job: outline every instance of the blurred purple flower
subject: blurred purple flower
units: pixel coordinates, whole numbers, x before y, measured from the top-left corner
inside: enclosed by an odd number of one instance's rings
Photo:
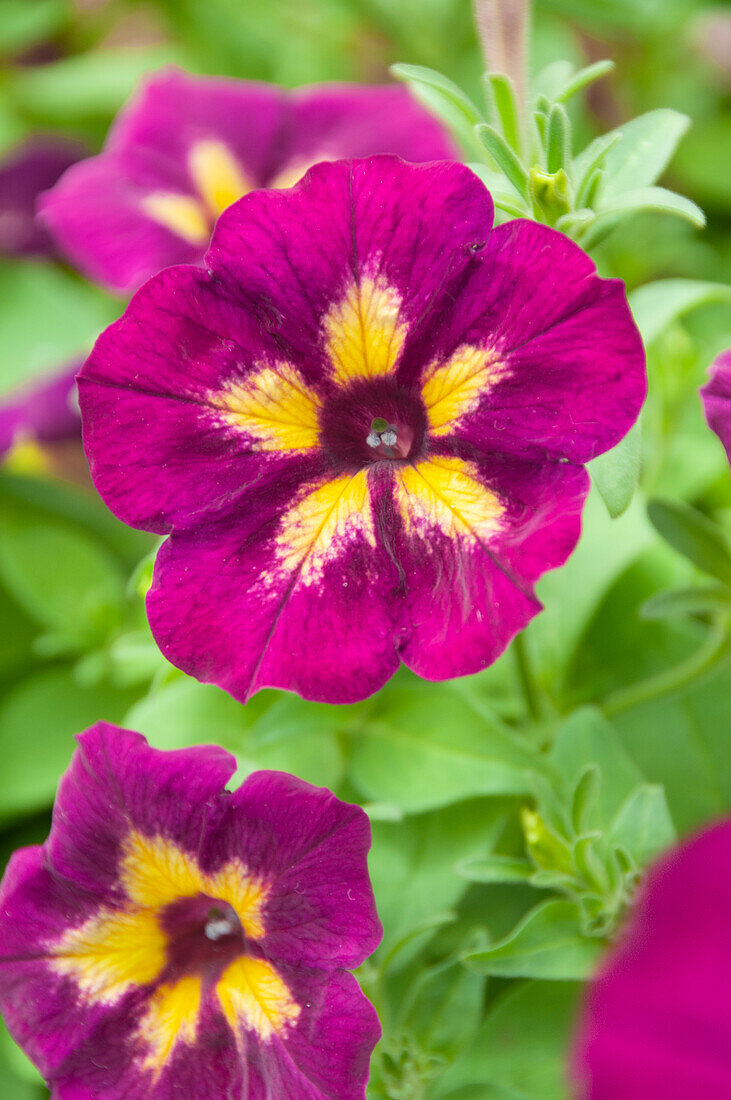
[[[0,254],[10,256],[23,254],[38,255],[54,255],[56,250],[48,231],[36,219],[36,203],[40,194],[53,186],[65,170],[82,158],[86,151],[80,144],[57,137],[35,137],[20,145],[0,161]]]
[[[0,457],[7,453],[16,444],[28,442],[53,443],[69,439],[80,439],[81,426],[75,378],[83,359],[72,363],[59,372],[33,381],[0,398]]]
[[[101,335],[78,380],[85,442],[95,485],[112,510],[131,526],[171,534],[158,556],[147,608],[155,638],[173,664],[244,699],[266,685],[334,703],[362,699],[382,686],[402,662],[428,680],[474,673],[489,664],[541,608],[532,588],[538,576],[564,562],[577,542],[588,479],[583,463],[616,444],[635,421],[645,395],[644,352],[620,281],[599,279],[591,260],[562,234],[527,220],[492,228],[493,200],[475,174],[455,162],[413,166],[393,156],[318,164],[292,190],[257,190],[228,209],[218,220],[204,270],[181,266],[162,272],[137,293],[123,318]]]
[[[731,464],[731,348],[719,354],[710,370],[710,379],[700,391],[708,426],[717,434],[725,449]]]
[[[179,71],[168,71],[150,78],[117,118],[103,153],[72,169],[43,201],[43,216],[65,253],[86,274],[115,291],[131,291],[162,268],[178,263],[202,263],[215,219],[229,204],[255,188],[292,186],[314,162],[392,152],[414,162],[454,157],[456,150],[440,125],[399,86],[319,85],[290,92],[272,85],[229,79],[193,77]]]
[[[15,852],[0,887],[0,1008],[13,1036],[40,1069],[57,1100],[265,1100],[364,1100],[371,1051],[381,1032],[376,1015],[348,970],[360,964],[378,945],[381,933],[367,870],[370,829],[365,812],[285,773],[256,771],[234,792],[225,789],[236,767],[235,758],[213,745],[167,752],[151,749],[142,736],[101,722],[77,738],[80,744],[60,784],[47,843]]]
[[[629,924],[589,990],[576,1042],[574,1066],[580,1097],[590,1100],[716,1100],[731,1096],[731,939],[729,931],[731,908],[731,820],[724,821],[674,850],[649,872]]]

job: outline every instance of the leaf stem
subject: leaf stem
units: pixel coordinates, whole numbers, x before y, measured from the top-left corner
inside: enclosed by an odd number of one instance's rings
[[[607,696],[601,706],[606,716],[610,717],[650,701],[674,694],[682,690],[713,669],[729,652],[729,627],[725,618],[712,625],[702,645],[689,657],[675,666],[640,682],[614,692]]]
[[[535,679],[525,644],[523,633],[518,633],[514,639],[512,647],[515,658],[517,672],[528,714],[532,721],[537,721],[541,719],[542,709],[540,702],[540,690]]]

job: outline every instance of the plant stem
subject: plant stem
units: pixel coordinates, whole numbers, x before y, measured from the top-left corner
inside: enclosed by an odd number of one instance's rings
[[[519,110],[523,114],[525,106],[528,30],[530,21],[530,0],[474,0],[475,20],[488,71],[501,73],[510,77],[514,83]]]
[[[515,658],[517,671],[528,714],[532,721],[537,721],[541,718],[540,692],[533,673],[529,657],[526,648],[523,634],[519,633],[515,638],[512,646]]]
[[[603,712],[609,717],[662,697],[671,695],[682,690],[715,667],[729,652],[729,630],[726,620],[715,623],[710,629],[703,644],[687,659],[675,666],[643,681],[610,694],[601,705]]]

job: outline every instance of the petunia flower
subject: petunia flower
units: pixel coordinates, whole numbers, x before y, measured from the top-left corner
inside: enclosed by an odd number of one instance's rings
[[[238,80],[190,76],[180,71],[168,71],[150,78],[119,116],[110,133],[104,152],[71,170],[42,202],[43,216],[65,253],[85,274],[116,291],[132,291],[151,275],[173,263],[202,263],[214,222],[225,208],[247,192],[259,187],[289,187],[316,161],[391,152],[417,162],[454,157],[456,151],[440,125],[399,86],[320,85],[291,92],[275,86]]]
[[[453,163],[413,166],[390,156],[318,165],[293,190],[253,192],[220,217],[203,271],[184,266],[162,272],[137,293],[124,316],[100,337],[79,381],[86,450],[96,486],[113,511],[130,525],[170,535],[158,556],[147,608],[155,638],[170,661],[204,681],[214,681],[242,700],[263,686],[289,688],[308,698],[337,702],[358,700],[381,687],[402,661],[422,677],[439,680],[475,672],[489,664],[540,608],[532,586],[541,573],[562,564],[576,543],[588,478],[582,463],[615,444],[635,421],[645,393],[644,353],[620,282],[598,278],[590,258],[561,234],[533,222],[516,221],[492,230],[492,198],[469,168]]]
[[[375,1012],[347,970],[361,963],[377,946],[381,934],[365,863],[371,835],[364,811],[282,772],[256,772],[232,793],[224,789],[236,766],[234,758],[215,746],[163,752],[150,748],[142,736],[101,722],[79,737],[79,746],[60,784],[47,843],[15,852],[0,887],[0,1007],[11,1033],[40,1069],[55,1100],[225,1100],[363,1100],[370,1056],[380,1031]]]
[[[16,389],[0,398],[0,459],[15,445],[27,443],[53,443],[69,439],[80,440],[81,425],[78,407],[75,377],[81,363],[76,361],[57,372]]]
[[[719,354],[710,370],[710,379],[700,391],[706,419],[710,428],[717,434],[725,449],[731,464],[731,348]]]
[[[729,914],[731,910],[731,818],[710,829],[668,854],[648,875],[635,910],[620,942],[614,947],[589,991],[576,1041],[574,1068],[582,1100],[720,1100],[731,1095],[731,951],[729,947]]]
[[[28,254],[46,256],[55,254],[55,248],[47,230],[36,219],[36,203],[39,195],[55,184],[63,172],[82,157],[86,151],[79,143],[57,137],[39,137],[26,141],[4,156],[0,164],[0,255],[11,256]]]

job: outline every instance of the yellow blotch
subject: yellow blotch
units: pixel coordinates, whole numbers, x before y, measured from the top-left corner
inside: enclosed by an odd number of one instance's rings
[[[198,1018],[201,1002],[201,978],[188,976],[175,983],[161,985],[150,997],[147,1009],[138,1030],[138,1037],[148,1044],[149,1052],[142,1064],[142,1069],[152,1069],[159,1075],[177,1042],[194,1043],[196,1036]]]
[[[399,322],[401,296],[381,278],[375,280],[366,278],[359,283],[353,283],[343,299],[328,312],[324,319],[326,350],[338,382],[347,383],[359,378],[371,378],[391,373],[401,352],[407,332],[406,326]]]
[[[243,956],[234,961],[224,972],[215,987],[224,1014],[233,1031],[237,1033],[241,1025],[250,1030],[254,1030],[262,1040],[267,1041],[298,1019],[301,1007],[296,1003],[287,986],[274,968],[266,960]]]
[[[73,978],[81,991],[89,997],[109,1003],[116,1001],[133,986],[146,984],[155,980],[165,964],[166,938],[154,912],[143,910],[124,912],[104,909],[78,928],[70,929],[51,950],[52,965],[56,972]]]
[[[397,472],[397,501],[408,530],[423,530],[424,526],[438,526],[447,536],[488,538],[498,530],[503,509],[497,496],[484,487],[472,474],[469,464],[456,457],[435,457],[413,465],[402,465]]]
[[[431,432],[437,436],[448,434],[460,418],[474,409],[484,391],[504,377],[506,371],[496,352],[488,349],[465,345],[456,350],[444,364],[432,364],[427,370],[422,392]]]
[[[319,158],[315,159],[296,161],[279,172],[268,185],[269,188],[284,189],[295,186],[302,178],[313,164],[317,163],[319,159],[325,160],[329,158]]]
[[[204,245],[210,236],[210,225],[205,211],[198,200],[190,196],[180,194],[163,192],[154,192],[141,199],[142,210],[150,217],[177,235],[193,245]]]
[[[309,390],[294,368],[286,364],[281,364],[274,368],[267,367],[259,370],[244,382],[232,384],[228,390],[211,394],[209,398],[212,404],[223,412],[223,419],[229,424],[246,432],[254,441],[254,450],[273,451],[309,449],[318,445],[318,421],[319,397]]]
[[[239,163],[225,144],[214,140],[206,140],[195,143],[191,148],[188,157],[188,167],[197,190],[210,216],[214,220],[229,206],[252,188]]]
[[[371,544],[375,546],[375,536],[368,489],[367,470],[363,469],[354,475],[344,475],[324,484],[308,494],[285,515],[276,541],[279,564],[287,572],[300,569],[300,580],[307,585],[318,580],[327,561],[338,555],[338,540],[360,534]]]
[[[236,913],[246,934],[255,939],[264,936],[263,908],[270,890],[262,880],[250,876],[242,863],[234,858],[213,874],[204,873],[190,854],[162,837],[149,838],[132,831],[126,840],[121,870],[121,882],[132,904],[144,909],[160,909],[175,901],[201,893],[230,904]]]

